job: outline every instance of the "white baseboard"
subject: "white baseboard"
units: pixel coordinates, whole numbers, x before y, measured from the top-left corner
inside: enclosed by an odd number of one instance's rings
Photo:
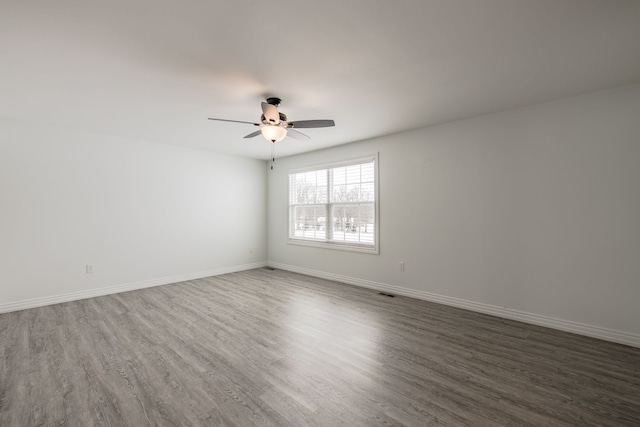
[[[184,274],[117,285],[56,295],[0,304],[0,313],[4,313],[49,305],[73,301],[140,289],[192,280],[258,268],[266,267],[267,263],[265,262],[254,263],[227,267],[216,269]]]
[[[428,301],[509,319],[551,328],[640,348],[640,335],[608,329],[596,326],[505,308],[431,293],[372,281],[315,270],[269,261],[267,266],[349,284],[357,286]]]

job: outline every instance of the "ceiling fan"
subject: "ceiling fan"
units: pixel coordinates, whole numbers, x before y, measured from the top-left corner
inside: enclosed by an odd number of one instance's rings
[[[301,140],[311,139],[308,135],[298,131],[296,128],[318,128],[335,126],[334,120],[314,120],[288,121],[285,113],[279,112],[277,108],[281,102],[281,99],[276,97],[268,97],[266,101],[261,103],[262,110],[261,123],[214,118],[209,118],[209,120],[249,124],[260,127],[260,129],[243,137],[246,138],[252,138],[261,134],[268,140],[274,143],[282,140],[287,136]]]

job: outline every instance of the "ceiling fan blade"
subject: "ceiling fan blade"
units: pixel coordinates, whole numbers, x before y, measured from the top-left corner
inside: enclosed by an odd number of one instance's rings
[[[289,127],[288,132],[288,136],[298,140],[307,140],[311,139],[309,136],[303,133]]]
[[[243,139],[252,138],[261,134],[261,130],[259,130],[254,132],[253,132],[243,137],[245,138]]]
[[[255,126],[259,126],[259,124],[257,123],[242,121],[233,120],[223,119],[213,118],[209,118],[207,119],[217,121],[232,122],[237,123],[250,124]]]
[[[264,102],[261,103],[263,113],[265,117],[270,123],[275,124],[279,124],[280,122],[280,116],[277,109],[278,108],[273,105]]]
[[[288,122],[289,127],[298,128],[315,128],[330,127],[335,126],[335,122],[332,120],[305,120],[299,121]]]

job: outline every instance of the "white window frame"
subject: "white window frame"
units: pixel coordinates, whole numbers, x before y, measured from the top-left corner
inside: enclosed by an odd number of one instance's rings
[[[287,222],[288,244],[340,250],[359,252],[374,254],[379,254],[380,250],[379,239],[380,222],[379,201],[379,182],[378,153],[364,157],[342,161],[323,164],[289,170],[288,175],[288,210]],[[374,162],[374,203],[374,240],[373,244],[368,244],[353,242],[346,242],[331,239],[332,231],[332,227],[325,230],[325,239],[310,238],[298,237],[292,236],[295,225],[292,221],[292,207],[297,205],[291,203],[291,176],[292,174],[344,167],[371,162]],[[328,174],[327,183],[327,202],[317,206],[326,206],[328,216],[331,211],[332,206],[339,203],[332,202],[330,189],[332,184],[330,178],[331,174]],[[327,221],[325,224],[331,223],[331,221]]]

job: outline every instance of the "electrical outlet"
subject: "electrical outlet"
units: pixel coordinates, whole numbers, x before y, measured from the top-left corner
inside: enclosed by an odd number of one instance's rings
[[[401,262],[398,262],[398,271],[399,271],[403,272],[405,269],[405,263],[403,261],[399,261]]]
[[[93,264],[87,264],[86,267],[86,272],[87,274],[91,274],[94,273],[95,269]]]

